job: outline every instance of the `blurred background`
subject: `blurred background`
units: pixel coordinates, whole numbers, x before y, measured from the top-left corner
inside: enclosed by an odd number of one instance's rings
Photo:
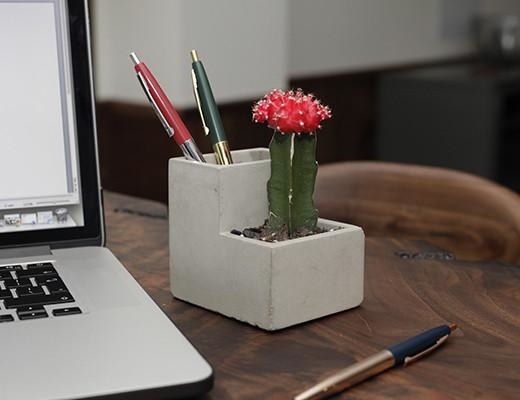
[[[107,189],[167,202],[167,164],[169,158],[182,155],[174,141],[169,139],[144,96],[135,76],[129,53],[134,50],[153,72],[178,110],[202,151],[211,152],[210,142],[204,135],[192,91],[190,49],[196,49],[207,70],[232,150],[255,147],[267,147],[272,133],[267,126],[251,122],[251,105],[272,88],[300,88],[315,95],[332,108],[333,116],[319,133],[318,160],[321,164],[349,160],[381,160],[440,166],[466,171],[489,178],[520,192],[520,69],[520,0],[217,0],[90,0],[96,97],[103,186]]]

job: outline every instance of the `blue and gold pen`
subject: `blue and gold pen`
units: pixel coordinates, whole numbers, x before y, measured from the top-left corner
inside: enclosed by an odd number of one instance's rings
[[[340,371],[295,397],[295,400],[316,400],[326,398],[349,388],[360,382],[395,366],[403,365],[407,365],[428,354],[444,343],[452,332],[457,328],[457,324],[451,324],[437,327],[424,332],[405,341],[392,346],[350,366]]]
[[[233,163],[226,136],[221,119],[209,82],[206,72],[202,63],[199,59],[196,50],[191,50],[192,66],[192,81],[194,94],[201,117],[205,133],[210,138],[215,155],[217,164],[223,164],[225,165]]]

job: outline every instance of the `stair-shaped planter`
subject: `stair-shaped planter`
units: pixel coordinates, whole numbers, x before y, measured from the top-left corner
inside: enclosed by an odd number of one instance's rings
[[[270,174],[269,150],[260,148],[232,152],[234,165],[216,165],[213,155],[205,155],[207,163],[199,163],[179,158],[170,159],[169,165],[170,285],[175,297],[268,330],[276,330],[358,306],[363,300],[364,234],[360,227],[319,218],[318,225],[330,231],[306,237],[274,243],[233,235],[230,230],[261,226],[268,215],[266,184]]]

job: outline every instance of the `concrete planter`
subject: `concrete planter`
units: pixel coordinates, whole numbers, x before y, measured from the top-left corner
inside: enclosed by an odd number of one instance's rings
[[[251,149],[232,152],[235,164],[227,166],[216,165],[211,155],[206,155],[207,164],[197,163],[180,158],[171,159],[169,165],[170,271],[171,291],[175,297],[268,330],[276,330],[358,306],[363,300],[364,236],[362,229],[356,226],[320,219],[319,225],[328,229],[341,227],[342,229],[277,243],[269,243],[230,234],[231,230],[262,225],[268,214],[266,184],[271,172],[268,149]]]

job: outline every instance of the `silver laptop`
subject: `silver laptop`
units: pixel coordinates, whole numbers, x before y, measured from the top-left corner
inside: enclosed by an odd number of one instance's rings
[[[147,295],[105,246],[94,119],[87,8],[84,0],[0,0],[0,344],[0,400],[124,399],[170,399],[194,396],[208,391],[212,386],[213,374],[210,366]]]

